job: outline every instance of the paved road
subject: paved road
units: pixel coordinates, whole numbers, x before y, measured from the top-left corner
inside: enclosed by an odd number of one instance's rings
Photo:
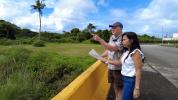
[[[161,74],[168,80],[178,88],[178,48],[166,47],[161,46],[157,45],[142,45],[142,50],[144,53],[149,64]]]
[[[146,61],[144,66],[143,69],[141,87],[141,95],[139,99],[137,100],[178,100],[178,48],[164,47],[157,45],[142,45],[142,50],[144,53],[146,57]],[[111,86],[107,100],[116,100],[114,99],[115,97],[114,92],[112,87]]]
[[[141,95],[138,100],[178,100],[178,89],[169,81],[164,77],[157,71],[147,64],[147,62],[146,62],[143,68],[142,74],[141,89]],[[115,100],[115,96],[114,94],[113,87],[111,87],[109,92],[109,96],[108,94],[107,100]]]

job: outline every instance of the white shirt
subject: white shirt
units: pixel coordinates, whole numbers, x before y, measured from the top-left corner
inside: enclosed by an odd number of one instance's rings
[[[144,54],[142,53],[143,52],[138,49],[136,49],[129,54],[129,51],[124,52],[122,57],[121,58],[122,67],[121,74],[124,76],[132,77],[135,76],[136,72],[135,74],[135,65],[133,60],[131,56],[133,54],[137,51],[139,51],[139,52],[141,55],[142,59],[144,59]],[[126,58],[127,56],[128,54],[128,58]]]
[[[119,49],[119,50],[123,49],[123,47],[121,43],[121,36],[115,37],[113,34],[110,38],[109,43],[111,45],[116,45]],[[108,58],[109,60],[113,60],[120,59],[120,58],[122,54],[120,51],[109,51],[108,49]],[[110,64],[108,64],[108,69],[113,70],[120,70],[121,68],[121,66],[117,66]]]

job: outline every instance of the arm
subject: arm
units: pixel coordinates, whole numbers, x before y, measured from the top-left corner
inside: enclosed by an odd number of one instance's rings
[[[108,50],[105,50],[103,54],[100,56],[104,57],[107,57],[108,55]]]
[[[139,52],[137,50],[132,56],[133,62],[134,60],[136,74],[136,79],[135,83],[134,94],[133,93],[134,97],[136,97],[137,98],[140,94],[139,88],[140,89],[141,75],[141,70],[143,65],[141,56]]]
[[[111,51],[116,51],[120,49],[115,45],[111,45],[105,41],[97,35],[95,34],[91,34],[93,35],[93,39],[97,41],[103,46],[107,49]]]
[[[117,60],[108,60],[107,63],[114,65],[121,65],[121,60],[119,59]]]
[[[110,60],[103,58],[101,61],[108,64],[108,63],[114,65],[121,65],[121,60],[120,59],[114,60]]]
[[[101,39],[98,39],[98,42],[107,49],[111,51],[117,51],[118,49],[119,48],[115,45],[111,45],[103,40],[104,39],[99,38]]]

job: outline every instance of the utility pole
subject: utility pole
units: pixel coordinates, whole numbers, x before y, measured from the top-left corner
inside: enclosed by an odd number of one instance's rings
[[[162,46],[163,44],[163,40],[164,36],[163,31],[163,25],[162,28]]]

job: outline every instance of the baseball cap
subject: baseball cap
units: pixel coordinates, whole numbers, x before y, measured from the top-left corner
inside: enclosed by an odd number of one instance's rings
[[[111,25],[108,26],[110,27],[114,27],[119,26],[117,27],[123,28],[123,26],[121,22],[116,22]]]

